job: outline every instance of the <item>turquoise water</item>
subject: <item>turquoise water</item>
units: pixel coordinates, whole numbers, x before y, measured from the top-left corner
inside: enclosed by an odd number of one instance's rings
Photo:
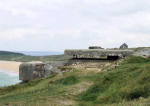
[[[5,70],[5,71],[0,70],[0,87],[2,87],[16,84],[20,82],[19,77],[19,75],[15,73],[11,73]]]

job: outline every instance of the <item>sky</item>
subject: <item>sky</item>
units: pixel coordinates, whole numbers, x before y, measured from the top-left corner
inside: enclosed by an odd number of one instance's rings
[[[106,48],[112,48],[119,47],[123,43],[127,43],[131,47],[146,46],[150,46],[150,0],[0,0],[0,50],[19,51],[62,51],[65,49],[85,49],[89,46],[100,46]]]

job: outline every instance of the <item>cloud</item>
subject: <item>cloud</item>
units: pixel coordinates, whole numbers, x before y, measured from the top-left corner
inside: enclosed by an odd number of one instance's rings
[[[12,0],[4,0],[0,2],[0,14],[1,12],[0,20],[0,37],[2,41],[0,43],[0,49],[9,50],[18,50],[47,51],[51,51],[63,50],[69,48],[86,48],[90,45],[99,45],[106,48],[111,47],[118,47],[124,42],[128,43],[130,47],[141,46],[150,46],[149,42],[150,38],[149,33],[150,35],[150,15],[149,11],[150,1],[146,0],[100,0]],[[3,45],[7,44],[7,46]]]

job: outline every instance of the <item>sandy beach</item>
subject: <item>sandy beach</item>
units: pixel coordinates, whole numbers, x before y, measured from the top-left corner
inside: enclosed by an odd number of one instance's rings
[[[8,71],[13,72],[18,74],[19,72],[19,66],[21,63],[22,62],[9,61],[0,61],[0,70]]]

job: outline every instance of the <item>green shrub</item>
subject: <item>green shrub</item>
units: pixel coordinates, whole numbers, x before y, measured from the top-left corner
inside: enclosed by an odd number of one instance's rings
[[[99,95],[99,93],[104,91],[106,89],[102,87],[101,87],[98,85],[94,85],[91,87],[85,92],[80,95],[80,99],[83,100],[88,101],[92,101],[96,100],[96,99]]]
[[[98,74],[99,76],[92,86],[85,92],[78,95],[79,101],[83,101],[88,102],[90,101],[94,103],[105,103],[103,104],[112,103],[116,103],[124,101],[128,101],[140,98],[141,97],[146,97],[150,96],[150,59],[148,59],[140,57],[130,57],[118,67],[115,69],[105,73],[101,75],[101,73]]]
[[[77,77],[72,75],[73,76],[69,76],[56,81],[56,82],[53,83],[59,84],[68,85],[72,85],[78,83],[79,81]]]

